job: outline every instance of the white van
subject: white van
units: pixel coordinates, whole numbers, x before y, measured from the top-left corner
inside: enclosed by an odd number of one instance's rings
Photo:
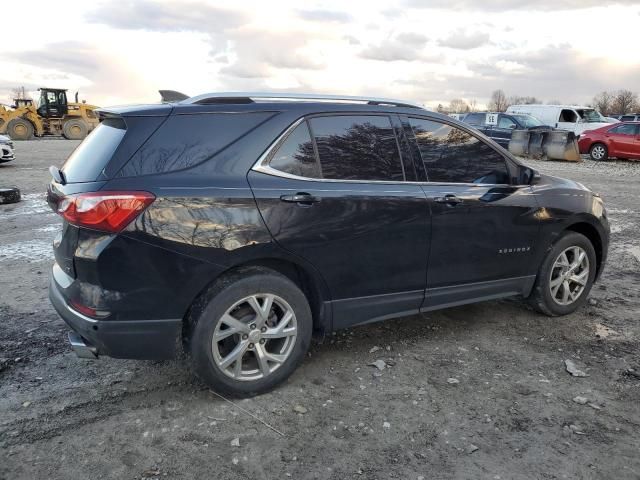
[[[563,105],[545,105],[533,104],[531,105],[513,105],[507,108],[507,113],[521,113],[528,114],[538,119],[545,124],[561,129],[572,131],[578,136],[583,132],[589,130],[593,130],[610,124],[598,111],[590,107]]]

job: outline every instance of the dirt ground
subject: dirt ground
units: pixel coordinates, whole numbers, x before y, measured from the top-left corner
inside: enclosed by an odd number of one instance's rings
[[[306,361],[286,383],[272,393],[231,404],[211,393],[190,374],[183,362],[140,362],[103,358],[93,362],[76,358],[66,342],[66,328],[47,300],[48,273],[52,262],[51,242],[61,221],[47,209],[43,195],[49,178],[47,166],[60,165],[78,142],[59,140],[16,142],[16,161],[0,167],[0,185],[18,185],[23,191],[24,201],[0,208],[0,479],[274,478],[315,479],[640,479],[640,281],[640,164],[527,162],[539,170],[580,181],[604,195],[613,229],[609,263],[587,306],[569,317],[552,319],[535,313],[515,299],[467,306],[350,329],[314,344]],[[571,360],[588,376],[575,378],[565,371],[565,360]],[[388,364],[382,371],[369,365],[380,358]]]

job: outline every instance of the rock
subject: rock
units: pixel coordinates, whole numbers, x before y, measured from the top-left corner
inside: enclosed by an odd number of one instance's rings
[[[467,448],[466,450],[468,454],[472,454],[473,453],[479,449],[479,447],[473,444],[470,444]]]
[[[231,440],[230,445],[234,447],[239,447],[240,445],[240,443],[239,438],[235,438]]]
[[[380,350],[380,347],[376,346],[372,347],[369,351],[369,353],[374,353],[379,350]]]
[[[374,362],[367,365],[372,366],[373,366],[377,368],[377,369],[381,371],[385,369],[386,368],[386,364],[384,360],[380,359],[379,359]]]
[[[31,404],[31,402],[30,401],[26,401],[22,403],[22,407],[26,408],[30,406]]]
[[[293,411],[300,414],[305,414],[308,412],[307,408],[304,407],[300,405],[296,405],[293,407]]]
[[[601,410],[602,407],[594,403],[589,403],[588,405],[592,408],[596,410]]]
[[[159,468],[154,468],[146,470],[141,474],[142,479],[143,478],[150,478],[159,476],[161,473]]]
[[[566,371],[575,377],[587,377],[588,375],[584,372],[578,369],[574,362],[569,359],[564,360]]]
[[[447,383],[452,384],[458,384],[461,382],[456,378],[451,377],[447,379]]]
[[[599,324],[595,324],[595,336],[599,338],[607,338],[610,336],[616,336],[620,334],[616,331],[605,325],[601,324],[597,323]]]
[[[389,429],[391,427],[390,423],[385,421],[384,423],[383,421],[383,428]]]
[[[598,304],[597,300],[593,298],[589,298],[589,300],[588,301],[591,306],[596,306]]]
[[[233,457],[232,459],[232,463],[235,465],[236,465],[240,462],[239,461],[237,457]]]
[[[577,396],[573,398],[573,401],[578,404],[583,405],[587,404],[588,400],[586,397],[578,396]]]
[[[569,424],[569,428],[574,434],[581,435],[585,435],[585,433],[583,432],[581,427],[577,425],[571,424],[570,426]]]

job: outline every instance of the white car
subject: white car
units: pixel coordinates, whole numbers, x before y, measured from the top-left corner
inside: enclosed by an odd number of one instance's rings
[[[8,136],[0,135],[0,163],[8,162],[14,160],[14,145],[12,140]]]
[[[507,109],[506,113],[524,113],[535,117],[545,124],[557,128],[572,131],[578,136],[584,131],[589,130],[593,130],[611,124],[598,111],[591,107],[570,105],[512,105]]]

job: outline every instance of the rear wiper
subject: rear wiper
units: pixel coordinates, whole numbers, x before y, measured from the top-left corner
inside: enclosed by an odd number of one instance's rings
[[[58,183],[62,185],[66,185],[66,180],[64,174],[59,168],[54,166],[50,166],[49,171],[54,180]]]

